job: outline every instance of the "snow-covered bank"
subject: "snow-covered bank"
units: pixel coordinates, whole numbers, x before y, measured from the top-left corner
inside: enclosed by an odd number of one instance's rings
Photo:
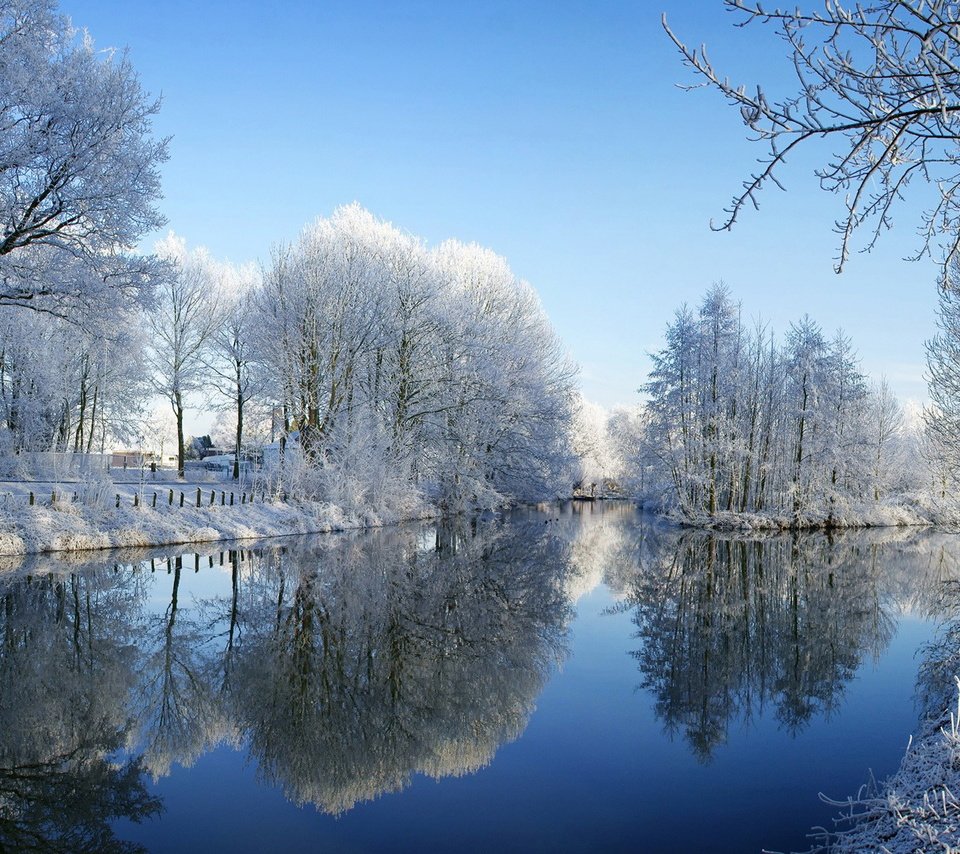
[[[881,784],[873,780],[854,797],[838,801],[820,797],[843,809],[831,829],[818,828],[818,844],[811,851],[846,853],[872,851],[894,854],[922,851],[960,852],[960,692],[960,620],[947,625],[940,639],[925,650],[916,688],[922,709],[917,731],[911,738],[898,770]],[[944,591],[948,599],[955,599],[960,593],[955,585]],[[956,608],[957,602],[951,601],[949,607]]]
[[[841,817],[836,820],[839,830],[818,829],[822,835],[820,844],[814,852],[854,852],[873,851],[894,854],[922,851],[960,852],[960,763],[960,699],[940,715],[922,720],[919,733],[911,741],[898,771],[881,785],[874,783],[860,791],[857,797],[842,802],[824,798],[827,802],[843,808]]]
[[[60,503],[53,505],[18,506],[0,511],[0,555],[9,555],[152,546],[272,537],[382,526],[406,520],[432,518],[437,512],[426,504],[411,505],[400,512],[347,512],[335,505],[319,502],[269,502],[233,506],[177,507],[98,507],[80,504]]]
[[[832,507],[821,507],[794,514],[770,512],[725,512],[691,514],[673,506],[638,500],[638,506],[683,527],[723,531],[776,531],[848,529],[882,527],[944,527],[956,529],[959,508],[942,506],[923,494],[892,498],[879,502],[838,502]]]

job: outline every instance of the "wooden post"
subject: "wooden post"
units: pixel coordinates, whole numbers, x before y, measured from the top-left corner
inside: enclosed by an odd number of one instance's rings
[[[234,494],[235,493],[231,492],[231,497],[230,506],[233,506],[234,504]]]
[[[215,500],[215,490],[212,490],[211,493],[210,503],[211,507],[214,504]]]
[[[181,490],[180,495],[180,499],[179,503],[181,508],[184,506],[185,496],[183,492]]]
[[[116,508],[120,508],[120,495],[116,493]]]
[[[55,504],[56,502],[56,493],[54,489],[51,493],[51,506]]]
[[[155,491],[153,494],[152,503],[152,507],[155,508],[156,506],[157,498],[157,494]]]
[[[221,491],[221,506],[225,506],[225,491]]]
[[[34,493],[30,490],[29,497],[29,506],[33,506],[35,502]]]
[[[168,503],[171,507],[173,503],[173,497],[174,493],[173,489],[170,489],[169,493]]]
[[[201,505],[201,488],[197,487],[197,507],[199,508]]]
[[[139,506],[139,497],[138,493],[135,492],[133,498],[133,505],[135,508]]]

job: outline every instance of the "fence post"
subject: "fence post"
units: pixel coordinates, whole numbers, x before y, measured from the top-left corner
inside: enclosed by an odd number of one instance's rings
[[[34,493],[30,490],[29,497],[29,506],[33,506],[35,502]]]
[[[210,503],[211,507],[214,504],[215,500],[215,490],[211,490],[211,494]]]
[[[225,506],[225,491],[221,491],[221,506]]]
[[[116,508],[120,508],[120,495],[116,493],[116,505],[115,503]]]
[[[197,507],[199,508],[201,505],[201,489],[199,486],[197,489]]]
[[[56,502],[56,494],[55,490],[52,490],[51,495],[51,506],[55,504]]]
[[[179,502],[181,509],[184,505],[184,502],[185,498],[184,494],[181,490],[180,495],[180,502]]]
[[[157,494],[155,491],[153,494],[152,505],[154,509],[156,506],[157,498]]]
[[[133,505],[135,508],[139,506],[139,494],[135,491],[133,498]]]
[[[233,506],[234,504],[234,494],[235,493],[231,492],[231,497],[230,506]]]
[[[173,489],[170,489],[169,493],[168,503],[171,507],[173,503],[173,497],[174,493]]]

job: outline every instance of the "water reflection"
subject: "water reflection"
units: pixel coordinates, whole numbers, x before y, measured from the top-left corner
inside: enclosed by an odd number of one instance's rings
[[[565,629],[571,610],[562,588],[567,542],[541,526],[521,523],[508,529],[493,525],[401,530],[293,541],[288,547],[148,558],[58,574],[51,563],[34,560],[0,581],[0,850],[131,850],[113,836],[109,824],[120,815],[136,821],[158,813],[162,805],[146,793],[145,774],[158,779],[224,741],[249,750],[262,780],[281,786],[289,799],[334,813],[406,785],[415,772],[437,777],[468,773],[488,763],[498,747],[520,735],[551,670],[565,654]],[[202,598],[187,593],[206,584]]]
[[[109,821],[122,815],[137,821],[159,813],[161,803],[146,792],[139,758],[117,762],[110,759],[132,734],[127,691],[138,669],[133,625],[127,617],[140,601],[137,578],[111,578],[102,574],[25,578],[3,585],[0,597],[0,850],[86,852],[141,850],[115,838]]]
[[[205,550],[170,556],[157,552],[96,555],[18,559],[0,579],[0,850],[133,851],[110,830],[118,817],[139,821],[162,811],[147,785],[224,743],[247,753],[261,781],[280,787],[289,799],[334,814],[407,785],[415,773],[441,777],[470,773],[489,763],[499,747],[521,735],[548,678],[565,656],[572,604],[601,581],[610,586],[637,629],[633,649],[641,679],[667,732],[682,734],[699,758],[709,760],[733,723],[749,721],[771,705],[782,727],[795,732],[815,715],[831,715],[860,663],[887,647],[900,611],[938,612],[953,605],[940,595],[942,579],[956,574],[942,539],[909,533],[757,538],[717,537],[655,525],[625,505],[580,504],[471,525],[411,528],[307,539],[224,552]]]
[[[642,677],[642,686],[654,694],[657,713],[669,734],[681,733],[699,758],[706,762],[726,739],[731,722],[748,723],[771,703],[781,727],[796,733],[814,716],[830,716],[839,706],[847,684],[865,658],[877,658],[891,640],[899,612],[912,609],[930,615],[942,611],[941,583],[953,570],[945,565],[945,547],[934,548],[931,537],[850,533],[837,537],[815,534],[748,539],[712,536],[698,532],[679,533],[653,528],[640,531],[631,546],[636,572],[625,582],[622,608],[631,611],[640,644],[634,652]]]

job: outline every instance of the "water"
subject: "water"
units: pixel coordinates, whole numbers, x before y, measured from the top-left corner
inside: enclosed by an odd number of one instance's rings
[[[366,533],[282,540],[232,551],[148,552],[10,561],[0,583],[0,850],[123,851],[745,851],[806,849],[811,826],[829,824],[835,812],[816,797],[852,795],[872,771],[879,779],[895,770],[918,717],[917,655],[935,635],[944,580],[954,576],[957,542],[918,531],[725,539],[667,528],[621,504],[555,507],[440,529],[419,525]]]

